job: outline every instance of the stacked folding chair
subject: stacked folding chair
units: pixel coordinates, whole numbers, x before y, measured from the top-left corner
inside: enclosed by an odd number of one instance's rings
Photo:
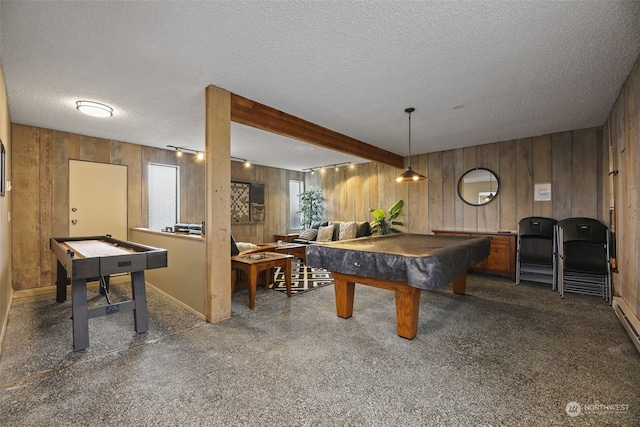
[[[556,220],[550,218],[540,217],[528,217],[521,220],[518,225],[516,263],[516,284],[520,284],[521,280],[551,284],[554,291],[556,287],[556,278],[555,245],[554,236]]]
[[[609,251],[609,232],[606,226],[597,220],[589,218],[569,218],[556,223],[557,269],[558,290],[563,298],[565,293],[569,292],[601,296],[607,302],[611,305],[611,281]]]

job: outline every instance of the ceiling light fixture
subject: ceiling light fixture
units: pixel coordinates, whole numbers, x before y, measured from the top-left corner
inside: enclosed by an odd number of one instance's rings
[[[176,152],[176,156],[178,157],[182,157],[184,152],[185,153],[190,153],[195,155],[197,160],[201,161],[204,160],[205,154],[203,151],[200,151],[184,147],[177,146],[171,145],[167,145],[167,147],[174,149]]]
[[[343,163],[333,164],[302,169],[302,171],[307,171],[312,173],[312,175],[315,170],[319,170],[323,173],[325,169],[329,168],[333,168],[337,171],[339,171],[340,167],[346,166],[350,169],[354,169],[356,165],[352,162],[345,162]]]
[[[484,197],[482,198],[482,202],[488,203],[490,201],[495,197],[493,193],[493,180],[490,176],[490,193]]]
[[[405,112],[408,113],[409,121],[409,142],[408,149],[409,147],[408,167],[406,171],[394,179],[397,183],[405,182],[413,182],[424,181],[428,179],[426,176],[422,175],[417,172],[413,171],[411,165],[411,115],[415,110],[415,108],[405,108]]]
[[[251,167],[251,163],[250,161],[246,159],[242,159],[233,157],[231,157],[231,160],[234,161],[242,163],[245,168],[247,168]]]
[[[113,116],[113,108],[103,104],[95,102],[82,100],[80,101],[76,101],[76,108],[81,112],[88,115],[95,117],[104,118]]]

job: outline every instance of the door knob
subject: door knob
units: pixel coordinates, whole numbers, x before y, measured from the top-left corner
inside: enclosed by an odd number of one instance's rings
[[[77,210],[78,209],[74,207],[70,210],[72,210],[72,212],[76,212]]]
[[[71,222],[74,226],[75,225],[77,224],[77,219],[72,219]]]

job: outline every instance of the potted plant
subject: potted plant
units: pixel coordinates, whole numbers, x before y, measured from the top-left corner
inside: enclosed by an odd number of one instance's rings
[[[375,219],[370,224],[372,234],[385,235],[402,232],[398,229],[394,226],[404,226],[404,223],[396,220],[402,211],[404,203],[403,200],[399,200],[389,208],[388,215],[384,209],[369,209]]]
[[[318,221],[323,219],[324,203],[324,198],[321,191],[311,188],[298,195],[300,203],[299,206],[300,208],[298,212],[301,218],[301,224],[303,229],[308,229],[313,221]]]

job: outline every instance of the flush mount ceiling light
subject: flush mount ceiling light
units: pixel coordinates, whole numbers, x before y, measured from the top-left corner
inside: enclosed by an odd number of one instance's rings
[[[113,109],[106,105],[95,102],[89,101],[76,101],[76,108],[81,112],[90,116],[104,118],[113,116]]]
[[[405,112],[408,113],[409,121],[409,142],[408,149],[409,147],[408,167],[406,171],[394,179],[397,183],[407,182],[413,182],[424,181],[428,179],[428,178],[412,170],[411,163],[411,115],[415,110],[415,108],[409,108],[405,109]]]

